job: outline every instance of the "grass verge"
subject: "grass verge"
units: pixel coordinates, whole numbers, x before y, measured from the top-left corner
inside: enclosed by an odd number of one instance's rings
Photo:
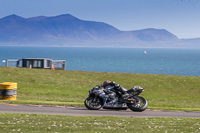
[[[145,132],[151,133],[160,132],[187,133],[196,132],[200,132],[200,118],[152,118],[154,117],[146,118],[131,118],[109,117],[99,117],[77,116],[79,117],[73,116],[67,116],[51,115],[29,114],[0,114],[0,126],[1,132],[30,132],[28,133],[37,132],[44,132],[42,133],[49,132],[55,133],[66,132],[73,132],[90,133],[88,132],[94,133],[94,132],[98,133],[107,132],[111,133],[113,132],[117,133],[126,132],[136,132],[134,133]]]
[[[88,90],[94,86],[98,84],[102,83],[106,80],[110,80],[115,81],[124,87],[129,89],[135,85],[138,85],[146,89],[141,96],[145,97],[149,103],[149,109],[179,110],[184,111],[200,111],[200,77],[190,76],[161,75],[145,74],[123,73],[94,72],[74,71],[56,71],[40,69],[11,68],[0,67],[0,82],[18,82],[17,101],[7,101],[1,100],[0,102],[14,103],[21,104],[45,104],[54,105],[77,106],[84,106],[83,103],[88,94]]]

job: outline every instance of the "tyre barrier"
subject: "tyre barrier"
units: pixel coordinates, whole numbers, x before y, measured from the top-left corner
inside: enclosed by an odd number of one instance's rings
[[[16,100],[17,98],[17,83],[13,82],[2,82],[4,83],[0,83],[0,99],[3,100]]]

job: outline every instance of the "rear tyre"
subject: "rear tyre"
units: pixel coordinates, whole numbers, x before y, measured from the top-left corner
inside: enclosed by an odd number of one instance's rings
[[[90,110],[98,110],[103,106],[103,102],[102,99],[101,99],[98,97],[88,97],[85,101],[84,103],[86,108],[88,108]]]
[[[145,110],[147,108],[148,104],[147,100],[144,98],[140,96],[134,96],[135,102],[133,103],[127,103],[127,105],[132,111],[141,112]]]

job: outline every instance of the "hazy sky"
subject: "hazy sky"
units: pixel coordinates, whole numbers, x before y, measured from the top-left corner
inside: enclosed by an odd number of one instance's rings
[[[137,30],[141,29],[150,28],[165,29],[181,38],[193,38],[200,37],[200,0],[0,0],[0,18],[13,14],[15,14],[26,18],[30,17],[41,16],[54,16],[62,14],[70,14],[81,19],[85,20],[98,21],[107,23],[121,30],[127,31],[132,30]]]

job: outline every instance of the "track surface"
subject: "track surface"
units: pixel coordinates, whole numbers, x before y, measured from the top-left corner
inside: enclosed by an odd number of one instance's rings
[[[174,111],[152,111],[148,110],[141,112],[134,112],[128,109],[129,110],[108,110],[104,109],[96,110],[89,110],[85,108],[78,107],[74,107],[54,106],[47,106],[43,105],[39,106],[35,105],[24,105],[10,104],[6,104],[0,103],[0,113],[19,113],[38,114],[43,114],[58,115],[62,115],[81,116],[106,116],[125,117],[187,117],[200,118],[200,112],[194,112]]]

